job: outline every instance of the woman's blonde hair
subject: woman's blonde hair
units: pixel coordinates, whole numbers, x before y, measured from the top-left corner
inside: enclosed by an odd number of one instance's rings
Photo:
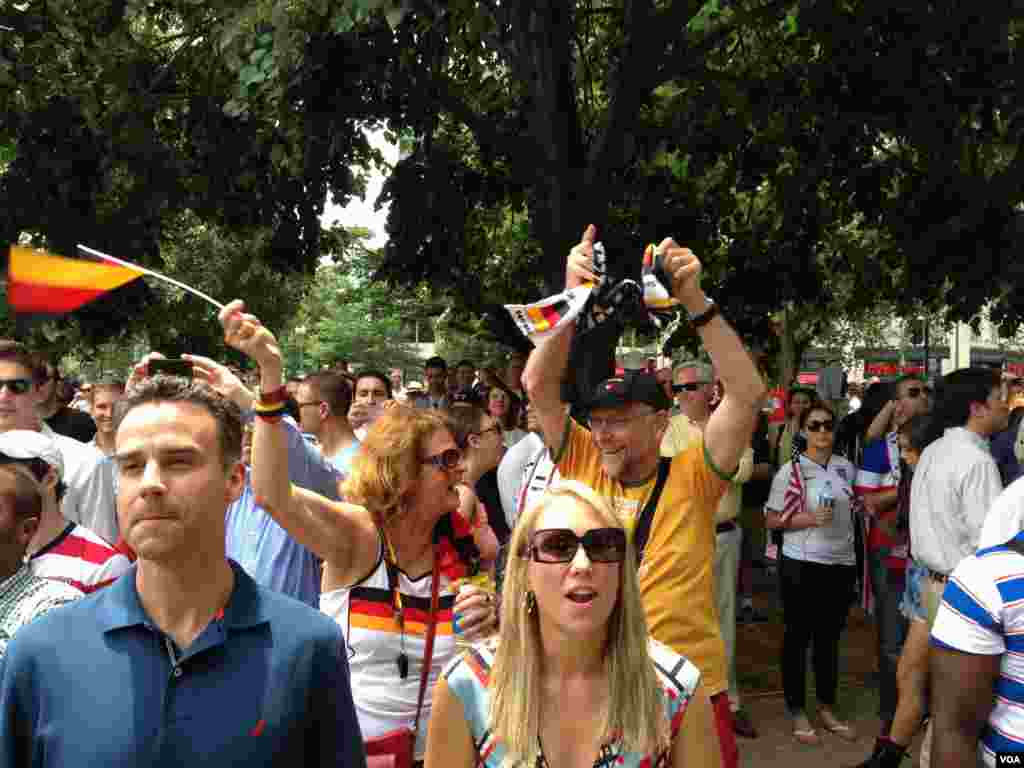
[[[606,501],[587,486],[574,480],[562,480],[553,485],[536,504],[521,516],[512,534],[501,603],[501,624],[491,678],[491,730],[508,751],[508,765],[532,765],[536,759],[540,728],[541,677],[544,663],[538,611],[527,612],[529,544],[541,514],[557,499],[569,498],[590,508],[605,526],[623,529],[623,522]],[[626,751],[654,754],[669,746],[670,737],[660,681],[648,650],[649,635],[641,601],[635,552],[629,540],[624,561],[620,565],[619,596],[608,622],[605,661],[608,684],[608,700],[603,727],[603,742],[618,734]]]
[[[370,430],[353,460],[350,475],[343,485],[342,492],[346,501],[364,506],[382,522],[389,522],[401,514],[404,499],[418,479],[421,469],[425,444],[437,430],[450,431],[449,423],[443,415],[432,409],[416,409],[404,406],[394,406],[385,410]]]

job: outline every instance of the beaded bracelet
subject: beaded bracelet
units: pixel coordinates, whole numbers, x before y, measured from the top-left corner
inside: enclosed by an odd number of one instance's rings
[[[281,411],[269,412],[256,412],[254,416],[264,421],[270,423],[276,423],[280,421],[285,412],[283,408]]]
[[[285,414],[287,409],[284,404],[270,405],[265,405],[261,403],[257,403],[254,408],[255,415],[262,418],[272,418],[279,417]]]

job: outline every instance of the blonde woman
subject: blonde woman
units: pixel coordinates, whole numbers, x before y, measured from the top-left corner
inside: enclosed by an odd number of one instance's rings
[[[720,755],[710,701],[700,683],[696,666],[649,638],[641,604],[635,557],[620,519],[590,488],[575,481],[560,481],[521,519],[512,535],[509,560],[503,593],[501,630],[496,641],[481,643],[448,665],[436,687],[425,762],[426,768],[464,768],[510,766],[553,768],[594,764],[628,767],[719,766]]]

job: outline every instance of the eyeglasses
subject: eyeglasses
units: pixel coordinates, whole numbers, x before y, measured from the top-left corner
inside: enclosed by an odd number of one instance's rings
[[[423,464],[431,464],[436,468],[443,471],[450,471],[457,468],[462,459],[462,452],[456,448],[450,448],[434,456],[430,456],[420,462]]]
[[[586,532],[581,538],[569,529],[542,529],[533,533],[526,555],[539,563],[567,563],[574,559],[581,545],[584,549],[589,560],[602,563],[621,562],[625,559],[626,545],[626,535],[624,530],[619,528],[597,528]]]
[[[18,395],[26,394],[32,388],[32,380],[24,378],[16,378],[12,379],[0,379],[0,392],[5,388],[13,394]]]
[[[826,420],[824,421],[810,421],[806,423],[806,430],[809,432],[829,432],[833,431],[834,425],[834,420]]]
[[[672,386],[673,393],[678,394],[684,391],[690,392],[694,392],[698,390],[707,383],[705,382],[690,382],[692,383],[674,384]]]
[[[657,411],[650,410],[642,413],[636,413],[632,416],[612,418],[594,417],[590,417],[589,422],[592,431],[623,431],[636,419],[651,415]]]

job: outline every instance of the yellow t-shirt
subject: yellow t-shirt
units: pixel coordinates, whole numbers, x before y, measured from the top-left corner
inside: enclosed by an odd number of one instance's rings
[[[705,461],[703,439],[699,437],[674,458],[654,516],[639,576],[642,598],[649,629],[653,637],[687,658],[701,670],[709,696],[727,690],[725,650],[721,636],[713,588],[713,566],[715,543],[714,515],[719,499],[728,485]],[[656,477],[642,486],[626,487],[606,474],[590,433],[571,419],[566,441],[558,467],[561,476],[583,482],[607,499],[623,517],[631,534],[639,513],[653,490]]]

